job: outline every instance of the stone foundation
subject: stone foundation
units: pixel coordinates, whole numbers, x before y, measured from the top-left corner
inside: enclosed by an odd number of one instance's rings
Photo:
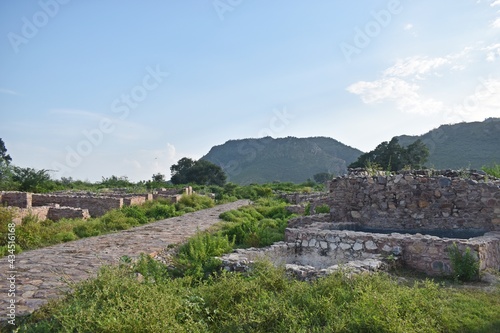
[[[24,192],[8,191],[10,192],[0,192],[0,204],[7,206],[22,208],[28,208],[32,207],[32,193]]]
[[[465,239],[442,238],[434,236],[418,234],[414,235],[394,233],[389,234],[371,233],[346,230],[330,230],[331,223],[316,223],[307,228],[287,228],[285,234],[285,241],[289,244],[295,244],[295,252],[309,262],[315,263],[314,266],[322,267],[336,261],[343,262],[371,258],[377,255],[384,257],[399,257],[405,266],[430,275],[447,275],[451,272],[448,248],[455,243],[462,252],[468,247],[479,261],[480,270],[492,269],[496,271],[500,270],[500,232],[490,232],[480,237]]]
[[[86,219],[90,218],[90,215],[88,209],[84,209],[71,207],[49,207],[47,215],[47,219],[54,221],[58,221],[63,218],[74,219]]]
[[[52,204],[58,204],[61,206],[78,208],[87,209],[92,217],[99,217],[103,215],[108,211],[114,209],[122,208],[124,200],[123,198],[103,197],[79,196],[61,196],[42,194],[33,194],[32,202],[33,206],[44,206]]]

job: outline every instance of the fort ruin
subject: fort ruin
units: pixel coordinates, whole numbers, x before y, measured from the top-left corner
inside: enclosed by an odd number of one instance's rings
[[[183,190],[175,189],[161,189],[152,193],[136,194],[120,193],[120,191],[105,192],[101,194],[86,192],[64,192],[45,194],[11,191],[0,192],[0,205],[12,207],[14,214],[14,222],[21,223],[22,218],[31,215],[35,216],[41,221],[48,219],[55,221],[65,218],[79,218],[86,219],[92,217],[100,217],[110,210],[132,205],[139,205],[151,200],[161,199],[165,199],[175,203],[182,197],[181,192],[188,195],[193,194],[192,187],[187,187]]]
[[[301,216],[290,220],[285,233],[285,241],[264,249],[239,250],[222,258],[224,267],[228,270],[245,270],[250,262],[260,257],[266,257],[276,264],[285,264],[288,270],[304,279],[326,274],[343,266],[361,270],[378,270],[392,260],[397,261],[407,267],[433,276],[450,274],[452,270],[448,250],[451,245],[456,244],[460,250],[470,249],[479,262],[480,271],[491,269],[496,271],[500,270],[500,180],[488,180],[483,174],[472,172],[466,175],[451,171],[428,171],[406,172],[393,175],[378,173],[374,175],[362,170],[358,170],[348,175],[337,178],[327,183],[327,193],[308,195],[299,194],[285,195],[293,205],[289,210],[315,212],[318,207],[328,207],[329,213]]]

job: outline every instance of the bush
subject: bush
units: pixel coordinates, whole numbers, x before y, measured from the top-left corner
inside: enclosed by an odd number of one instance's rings
[[[65,231],[67,232],[63,232],[57,233],[54,237],[55,239],[58,243],[72,241],[78,239],[77,235],[75,233]]]
[[[483,166],[482,169],[485,172],[489,175],[498,178],[500,178],[500,164],[494,163],[493,165],[489,166]]]
[[[98,220],[92,220],[88,221],[83,221],[83,223],[80,223],[76,225],[73,229],[73,231],[79,238],[83,238],[97,236],[101,234],[101,228],[100,221]]]
[[[221,214],[220,218],[228,222],[222,228],[221,233],[231,238],[234,237],[236,245],[242,247],[258,247],[269,246],[275,242],[284,240],[284,231],[287,225],[287,222],[291,215],[286,209],[283,202],[273,199],[261,199],[256,202],[255,206],[247,207],[242,207],[237,210],[228,211]]]
[[[176,216],[176,213],[175,208],[172,204],[168,203],[168,204],[159,201],[147,206],[145,214],[149,221],[155,221],[168,218],[171,217]]]
[[[215,206],[214,201],[210,198],[206,196],[197,195],[196,193],[191,195],[183,195],[175,206],[178,211],[182,211],[186,208],[191,208],[195,210],[210,208]]]
[[[460,251],[456,243],[452,243],[454,244],[448,248],[452,270],[453,277],[457,280],[464,281],[471,281],[479,279],[479,261],[474,253],[467,247],[464,252]]]
[[[330,213],[330,207],[326,204],[325,204],[315,207],[315,211],[317,214],[324,213]]]
[[[113,210],[108,212],[98,219],[102,225],[102,231],[110,231],[125,230],[135,226],[139,225],[139,223],[135,218],[131,217],[127,217],[122,211],[118,210]]]
[[[135,219],[136,219],[139,224],[144,224],[148,222],[148,217],[146,216],[145,209],[142,208],[138,206],[126,206],[121,209],[121,210],[124,214],[127,217],[131,217]]]
[[[228,252],[231,251],[234,245],[234,236],[232,241],[229,240],[228,236],[216,235],[211,235],[207,233],[200,233],[189,239],[188,242],[180,247],[176,262],[181,269],[183,274],[198,279],[206,277],[220,267],[220,260],[213,257],[219,256]]]

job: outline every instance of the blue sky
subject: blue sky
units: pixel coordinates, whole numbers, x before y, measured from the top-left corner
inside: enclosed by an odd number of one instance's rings
[[[113,175],[126,176],[133,181],[150,179],[155,172],[169,175],[169,166],[183,157],[200,158],[213,147],[231,139],[293,136],[298,137],[327,136],[367,152],[379,143],[401,134],[422,134],[440,125],[468,121],[481,121],[488,117],[500,117],[500,0],[482,0],[296,1],[221,0],[129,1],[26,0],[0,2],[0,134],[15,165],[51,170],[54,178],[66,177],[94,181]]]

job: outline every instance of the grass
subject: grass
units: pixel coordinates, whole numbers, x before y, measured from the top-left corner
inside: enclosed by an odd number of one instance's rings
[[[489,175],[498,178],[500,178],[500,164],[496,163],[491,164],[493,165],[487,166],[483,166],[482,169],[485,172]]]
[[[150,201],[138,206],[127,206],[117,210],[112,210],[100,217],[87,220],[77,219],[65,219],[55,222],[50,220],[38,221],[36,216],[28,216],[23,219],[21,224],[16,227],[16,253],[83,238],[124,230],[154,221],[180,215],[202,209],[212,207],[216,204],[209,197],[196,195],[184,196],[175,205],[166,200],[160,200]],[[7,226],[12,220],[13,216],[12,211],[7,208],[0,207],[0,257],[7,255]]]
[[[242,207],[237,210],[228,211],[221,214],[220,218],[227,222],[221,229],[220,234],[227,236],[235,241],[236,246],[244,248],[249,247],[261,247],[268,246],[284,239],[284,231],[287,226],[288,219],[293,215],[286,210],[286,203],[280,200],[271,198],[262,198],[257,200],[253,206]]]
[[[265,262],[258,263],[252,272],[246,275],[223,272],[195,284],[190,274],[180,278],[170,278],[164,265],[143,257],[138,263],[116,267],[103,267],[97,278],[76,285],[73,293],[67,295],[65,299],[48,304],[26,319],[18,332],[478,332],[494,332],[500,330],[500,290],[491,293],[444,288],[428,279],[409,286],[401,285],[387,274],[348,276],[341,272],[311,283],[295,281],[287,277],[282,268],[276,268]],[[140,281],[135,277],[139,268],[144,276],[151,272],[151,278]]]

